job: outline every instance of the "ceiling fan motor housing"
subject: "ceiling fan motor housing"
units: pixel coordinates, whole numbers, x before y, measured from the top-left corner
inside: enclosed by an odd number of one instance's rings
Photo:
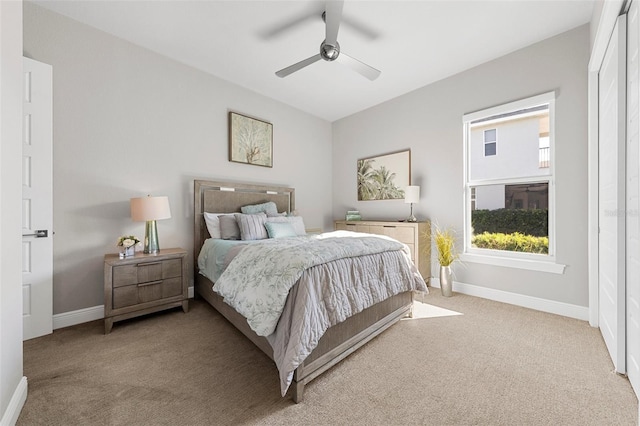
[[[333,61],[338,58],[340,51],[340,47],[338,42],[336,40],[336,46],[331,46],[333,45],[327,44],[324,40],[320,46],[320,54],[322,58],[327,61]]]

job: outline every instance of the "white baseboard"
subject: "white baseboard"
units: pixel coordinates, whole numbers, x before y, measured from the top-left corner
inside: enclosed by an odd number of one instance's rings
[[[104,317],[104,304],[92,307],[53,315],[53,330],[58,329],[105,318]]]
[[[453,281],[453,290],[460,293],[514,305],[536,310],[586,321],[589,321],[589,311],[588,307],[579,306],[556,301],[508,292],[475,285]],[[430,284],[433,287],[439,288],[439,279],[436,277],[431,277]]]
[[[27,377],[23,376],[17,386],[11,398],[8,406],[0,420],[0,426],[11,426],[15,425],[26,400],[28,391]]]
[[[92,307],[53,315],[53,330],[75,325],[92,321],[99,320],[104,318],[104,304]],[[188,287],[188,298],[194,298],[194,287]]]

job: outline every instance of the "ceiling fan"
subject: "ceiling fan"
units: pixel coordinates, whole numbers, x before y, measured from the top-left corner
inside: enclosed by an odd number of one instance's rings
[[[347,66],[372,81],[379,77],[382,72],[348,55],[341,51],[337,39],[344,1],[326,1],[326,9],[323,14],[326,30],[325,35],[325,39],[321,44],[319,53],[276,72],[277,76],[283,78],[297,71],[322,59],[326,61],[337,61]]]

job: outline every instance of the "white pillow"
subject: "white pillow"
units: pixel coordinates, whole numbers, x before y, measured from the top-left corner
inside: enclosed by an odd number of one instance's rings
[[[268,217],[265,222],[286,222],[291,223],[297,235],[306,235],[306,231],[302,216],[279,216],[275,217]]]
[[[204,212],[204,217],[205,221],[209,234],[211,238],[220,239],[222,238],[220,228],[219,215],[234,215],[234,213],[216,213]]]

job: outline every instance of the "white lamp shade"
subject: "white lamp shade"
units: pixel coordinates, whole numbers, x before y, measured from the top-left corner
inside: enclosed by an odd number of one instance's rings
[[[130,199],[131,216],[133,221],[148,221],[166,219],[171,218],[170,207],[168,197],[164,196],[155,196],[157,197],[147,196],[148,197],[132,198]]]
[[[405,189],[405,203],[417,203],[419,202],[420,194],[420,186],[407,186]]]

